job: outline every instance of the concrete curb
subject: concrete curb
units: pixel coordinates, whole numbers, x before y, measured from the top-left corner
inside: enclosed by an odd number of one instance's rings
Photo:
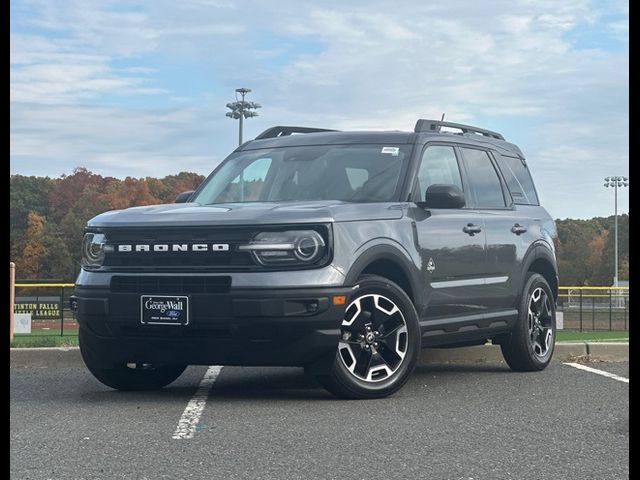
[[[27,367],[31,368],[62,367],[75,367],[84,366],[79,349],[78,347],[44,347],[40,348],[10,348],[10,368],[23,368]]]
[[[561,362],[574,360],[579,357],[588,360],[596,360],[614,362],[629,361],[629,342],[578,342],[568,343],[556,343],[552,362]],[[504,361],[499,345],[486,345],[460,348],[426,349],[422,350],[419,362],[424,363],[503,363]]]
[[[424,363],[503,363],[504,359],[499,346],[488,344],[486,345],[460,348],[426,349],[422,350],[419,362]],[[584,357],[588,355],[588,343],[557,343],[555,349],[552,360],[555,362],[560,362],[579,357]],[[621,361],[628,360],[628,353],[626,358],[616,361]],[[613,354],[610,360],[614,360]]]
[[[45,348],[10,348],[10,368],[80,367],[84,366],[78,347],[49,347]],[[615,362],[629,361],[629,343],[619,342],[596,342],[592,343],[557,343],[552,361],[559,362],[574,360],[578,357]],[[484,345],[463,348],[423,349],[419,358],[419,363],[458,363],[462,364],[495,363],[501,363],[505,361],[498,345]]]
[[[587,344],[588,355],[607,361],[629,361],[629,343],[617,342],[596,342]]]

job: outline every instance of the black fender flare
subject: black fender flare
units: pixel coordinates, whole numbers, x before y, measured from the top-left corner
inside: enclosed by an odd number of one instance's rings
[[[356,285],[359,277],[366,268],[372,263],[378,260],[387,260],[392,262],[398,266],[407,278],[412,291],[414,303],[417,307],[422,305],[423,295],[423,289],[419,270],[415,265],[408,253],[403,249],[390,244],[377,244],[368,248],[358,256],[349,269],[346,275],[344,284],[348,286]]]
[[[521,281],[521,285],[523,285],[526,277],[526,274],[534,262],[541,259],[549,263],[553,270],[555,275],[555,290],[554,285],[550,285],[552,289],[554,296],[558,296],[558,272],[556,259],[553,251],[544,240],[538,240],[530,246],[523,260],[522,276]]]

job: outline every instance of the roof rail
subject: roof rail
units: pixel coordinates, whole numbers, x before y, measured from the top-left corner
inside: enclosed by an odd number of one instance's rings
[[[277,126],[268,129],[264,131],[255,138],[256,140],[261,139],[272,138],[291,135],[293,133],[304,133],[327,132],[336,131],[336,130],[317,128],[306,127],[290,126]]]
[[[502,140],[505,138],[500,134],[496,132],[467,125],[435,120],[419,119],[416,124],[414,130],[415,133],[424,132],[440,132],[441,127],[447,127],[460,129],[463,134],[471,133]]]

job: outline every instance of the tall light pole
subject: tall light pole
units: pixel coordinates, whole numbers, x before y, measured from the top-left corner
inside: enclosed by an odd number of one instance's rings
[[[629,179],[624,176],[613,176],[609,177],[605,177],[604,182],[605,180],[604,187],[613,187],[615,192],[615,237],[614,270],[614,286],[617,287],[618,285],[618,229],[617,206],[617,200],[618,196],[617,192],[618,188],[627,187],[629,184]]]
[[[262,107],[259,103],[245,101],[245,95],[251,92],[251,89],[242,87],[235,90],[236,94],[236,101],[225,104],[231,111],[227,112],[225,116],[239,120],[239,147],[243,142],[243,119],[258,116],[258,114],[255,110]],[[239,177],[240,201],[244,201],[244,193],[245,188],[244,181],[244,170],[240,172]],[[241,100],[238,100],[238,92],[241,96]]]
[[[251,92],[251,89],[247,88],[239,88],[235,90],[236,94],[236,102],[226,103],[226,107],[232,111],[226,113],[226,116],[235,119],[239,119],[239,145],[241,145],[243,140],[243,119],[258,116],[258,114],[255,110],[262,107],[259,103],[245,101],[245,95]],[[238,93],[241,94],[241,100],[238,100]]]

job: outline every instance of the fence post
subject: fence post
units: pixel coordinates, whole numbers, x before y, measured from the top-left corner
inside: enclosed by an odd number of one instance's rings
[[[12,343],[14,334],[14,314],[15,292],[15,263],[10,261],[10,296],[9,300],[10,306],[10,344]]]
[[[623,297],[624,303],[624,329],[626,332],[627,328],[627,297],[625,296]]]
[[[580,330],[581,333],[583,330],[583,291],[581,288],[579,298],[580,299],[579,306]]]
[[[595,331],[595,298],[597,297],[592,296],[592,331]]]
[[[63,336],[64,326],[64,287],[65,286],[61,287],[61,291],[60,312],[60,323],[61,321],[60,328],[60,335]]]
[[[612,291],[613,290],[609,289],[609,331],[612,331]]]

